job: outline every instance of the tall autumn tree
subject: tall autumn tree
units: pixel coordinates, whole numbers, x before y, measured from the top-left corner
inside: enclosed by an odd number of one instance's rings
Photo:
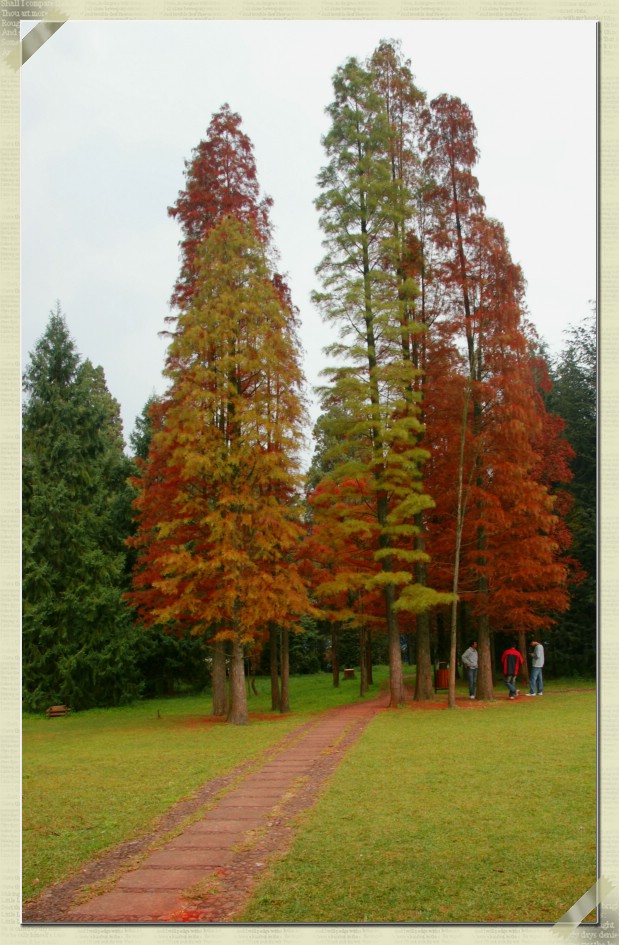
[[[169,345],[165,373],[171,383],[153,430],[145,478],[136,483],[139,493],[136,505],[142,523],[135,540],[140,552],[133,600],[161,625],[190,624],[193,632],[232,642],[228,721],[243,725],[248,717],[244,677],[244,648],[259,639],[270,624],[291,626],[308,607],[294,555],[301,535],[298,452],[304,419],[300,354],[292,315],[273,282],[264,247],[252,224],[229,214],[213,225],[197,251],[195,280],[190,299],[178,315],[176,330]]]
[[[444,232],[446,276],[452,301],[449,329],[461,341],[459,362],[456,354],[455,367],[462,391],[470,391],[462,449],[458,448],[458,430],[462,431],[461,410],[451,409],[463,398],[451,395],[451,407],[443,396],[448,391],[443,375],[430,371],[431,404],[437,422],[428,421],[434,436],[442,434],[442,441],[429,472],[429,480],[438,497],[432,548],[433,565],[446,567],[454,547],[462,545],[462,577],[459,590],[475,619],[480,655],[479,697],[492,698],[491,636],[493,629],[522,634],[549,627],[566,605],[567,562],[561,560],[567,536],[560,539],[561,522],[557,514],[556,499],[544,478],[547,465],[539,452],[553,440],[548,438],[552,425],[536,387],[535,367],[523,319],[523,283],[521,271],[511,260],[503,228],[478,212],[460,220],[462,241],[449,242]],[[466,517],[460,522],[461,532],[455,535],[454,486],[456,469],[468,485]],[[554,458],[560,457],[553,445]]]
[[[126,581],[124,540],[130,525],[130,490],[126,481],[132,467],[124,452],[119,406],[108,391],[102,369],[80,358],[59,305],[31,354],[24,374],[22,528],[23,578],[23,676],[24,706],[38,711],[54,703],[65,703],[76,709],[127,702],[140,693],[140,677],[136,668],[130,620],[121,600]]]
[[[327,454],[329,482],[340,490],[357,480],[359,495],[375,489],[381,574],[391,641],[396,641],[394,614],[406,609],[416,616],[418,699],[430,692],[430,614],[458,593],[475,622],[480,654],[479,694],[492,699],[492,630],[526,631],[549,626],[565,607],[568,534],[560,518],[566,506],[549,478],[551,465],[559,473],[561,450],[558,430],[547,413],[535,385],[535,367],[524,328],[523,277],[512,261],[502,225],[487,218],[474,169],[478,157],[475,126],[469,108],[458,98],[441,94],[426,107],[397,42],[382,42],[365,66],[352,59],[336,74],[331,130],[324,140],[331,161],[319,177],[323,192],[318,202],[329,254],[319,268],[325,291],[317,296],[327,317],[339,326],[341,341],[329,349],[340,363],[325,373],[332,381],[323,391],[322,436],[334,442]],[[346,525],[352,529],[355,506],[352,502]]]
[[[481,322],[475,319],[473,291],[475,284],[473,265],[466,254],[473,222],[483,212],[484,204],[473,169],[478,157],[476,141],[477,133],[469,107],[456,97],[441,94],[431,102],[423,117],[422,127],[424,162],[427,177],[432,180],[431,198],[434,205],[435,228],[433,235],[436,244],[443,250],[441,278],[454,302],[453,312],[461,331],[466,350],[476,464],[480,465],[482,452],[479,448],[483,411],[483,399],[481,391],[483,368]],[[478,648],[480,661],[478,690],[482,697],[492,698],[492,669],[490,628],[483,604],[487,597],[486,545],[487,541],[483,516],[480,516],[476,538],[477,600],[483,603],[477,626]],[[481,503],[483,475],[481,469],[476,469],[475,476],[478,509]]]
[[[186,306],[192,298],[196,283],[198,266],[198,248],[213,227],[225,216],[231,214],[241,221],[249,223],[266,250],[270,263],[274,269],[278,256],[272,241],[272,225],[270,220],[271,198],[261,194],[252,142],[243,130],[241,117],[226,103],[213,115],[205,138],[194,148],[190,159],[185,162],[185,186],[168,212],[180,225],[182,233],[181,246],[181,268],[171,299],[173,306]],[[270,646],[273,678],[277,680],[278,648],[280,675],[286,676],[286,657],[287,631],[273,626],[270,631]],[[221,687],[225,678],[225,642],[220,640],[213,643],[214,696],[220,710],[222,706]],[[283,303],[288,307],[291,320],[296,317],[287,284],[281,274],[273,271],[272,279]],[[278,684],[273,704],[285,708]],[[280,684],[285,691],[288,683],[283,677]],[[175,325],[175,315],[170,315],[168,322]]]
[[[322,192],[317,201],[327,254],[318,268],[324,291],[315,295],[326,319],[336,325],[341,340],[326,350],[340,363],[324,372],[331,384],[323,390],[323,401],[333,407],[328,433],[337,440],[329,479],[336,483],[357,479],[370,498],[376,522],[374,557],[380,568],[366,583],[366,590],[382,589],[389,642],[391,705],[400,705],[404,700],[398,609],[420,612],[438,601],[434,593],[414,580],[414,566],[426,553],[414,547],[415,517],[433,502],[423,491],[421,468],[425,455],[418,442],[421,426],[418,410],[410,393],[415,370],[410,360],[402,357],[403,321],[410,313],[409,301],[417,289],[410,281],[394,278],[394,238],[404,224],[407,203],[405,184],[392,175],[392,131],[383,93],[375,85],[373,71],[352,58],[334,74],[334,100],[328,109],[332,124],[323,141],[329,161],[318,177]],[[404,330],[409,336],[416,328],[408,321]]]
[[[410,371],[405,395],[409,411],[424,422],[425,383],[430,332],[433,320],[431,307],[428,303],[429,268],[426,262],[427,247],[424,243],[426,209],[422,198],[425,181],[419,142],[419,129],[426,96],[415,84],[410,61],[404,58],[400,42],[381,41],[369,61],[374,87],[383,100],[389,130],[388,141],[388,155],[394,198],[400,202],[400,212],[393,218],[391,238],[385,242],[385,267],[390,270],[399,299],[400,336],[399,341],[401,358]],[[431,659],[430,608],[417,608],[415,623],[416,672],[414,699],[422,701],[431,698],[433,690]],[[414,564],[415,581],[419,588],[428,586],[426,554],[427,515],[421,509],[415,516],[416,531],[414,545],[419,554]],[[423,445],[424,432],[422,427],[417,433],[418,444]]]

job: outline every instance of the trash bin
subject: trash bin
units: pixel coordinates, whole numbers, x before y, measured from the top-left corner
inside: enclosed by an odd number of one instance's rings
[[[435,692],[442,690],[449,690],[449,670],[446,662],[439,662],[438,666],[435,671]]]

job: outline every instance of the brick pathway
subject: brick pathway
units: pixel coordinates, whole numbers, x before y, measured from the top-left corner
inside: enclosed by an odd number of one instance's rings
[[[327,713],[286,738],[268,757],[259,769],[251,771],[210,810],[171,841],[142,860],[137,868],[124,872],[113,888],[69,910],[60,921],[82,924],[200,922],[227,922],[243,905],[269,859],[286,849],[294,837],[294,817],[312,804],[344,753],[356,740],[376,713],[388,704],[388,693],[370,702],[340,707]]]

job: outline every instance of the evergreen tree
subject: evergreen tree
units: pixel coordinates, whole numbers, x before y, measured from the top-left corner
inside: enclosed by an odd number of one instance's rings
[[[136,418],[133,431],[130,435],[129,440],[134,460],[146,460],[148,454],[152,433],[152,424],[151,409],[158,403],[158,398],[153,394],[148,399],[140,415]]]
[[[579,673],[588,674],[595,673],[596,665],[595,631],[596,623],[596,563],[597,461],[597,337],[595,311],[566,332],[566,341],[560,356],[551,371],[553,385],[548,395],[548,407],[566,421],[565,436],[575,453],[571,466],[573,478],[566,488],[574,501],[567,515],[567,521],[573,535],[572,555],[582,567],[581,579],[570,583],[570,610],[559,623],[549,656],[554,671],[563,674]]]
[[[32,354],[24,375],[25,404],[23,414],[23,695],[25,708],[38,711],[57,701],[78,709],[98,705],[117,704],[132,698],[139,692],[139,676],[134,665],[130,619],[121,599],[125,578],[125,541],[131,497],[126,480],[132,467],[124,452],[119,407],[107,390],[103,370],[80,358],[58,305]]]
[[[425,95],[416,87],[409,60],[404,60],[400,43],[382,41],[370,59],[374,87],[382,97],[389,130],[387,150],[395,199],[400,203],[400,212],[393,219],[391,238],[385,242],[385,268],[390,270],[399,298],[400,337],[399,342],[402,360],[410,371],[405,394],[409,411],[417,416],[423,425],[417,431],[417,443],[421,446],[424,440],[425,416],[425,383],[428,342],[432,321],[430,308],[427,302],[427,274],[424,259],[424,209],[418,198],[424,186],[423,170],[419,145],[419,127]],[[433,692],[430,629],[431,612],[429,608],[416,606],[415,618],[416,670],[414,699],[418,701],[430,699]],[[421,509],[416,513],[414,547],[418,553],[414,565],[415,584],[419,590],[428,586],[426,553],[427,539],[427,510]]]

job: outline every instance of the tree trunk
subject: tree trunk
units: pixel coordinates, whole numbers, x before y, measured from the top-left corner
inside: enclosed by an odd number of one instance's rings
[[[451,166],[451,178],[454,201],[454,212],[457,234],[457,249],[460,268],[461,284],[465,317],[465,331],[468,353],[470,384],[478,384],[482,381],[481,368],[481,338],[476,351],[472,317],[472,308],[469,296],[467,269],[459,207],[458,194],[454,162]],[[477,686],[478,699],[493,700],[492,658],[489,620],[487,615],[482,615],[477,622],[478,658],[479,662]],[[482,427],[482,407],[478,386],[473,386],[470,390],[473,402],[473,432],[476,442],[480,436]],[[485,565],[485,555],[486,541],[484,531],[480,529],[477,536],[478,564]],[[488,593],[487,578],[483,575],[479,578],[477,588],[479,597],[482,601],[486,599]],[[473,469],[477,472],[476,485],[483,489],[483,481],[479,475],[480,457],[477,453]]]
[[[225,653],[225,641],[221,640],[213,642],[212,685],[212,712],[213,716],[225,716],[227,712],[226,658]]]
[[[384,595],[388,636],[389,668],[390,699],[389,707],[394,708],[404,705],[405,699],[400,633],[397,615],[394,607],[396,599],[395,584],[386,584],[384,588]],[[377,499],[377,518],[381,530],[379,540],[381,551],[389,548],[389,540],[384,531],[387,521],[388,508],[386,493],[381,493]],[[384,573],[391,573],[393,569],[391,555],[382,558],[382,569]]]
[[[386,612],[387,617],[388,635],[390,681],[390,698],[389,707],[394,708],[404,705],[405,701],[405,696],[403,678],[402,659],[399,628],[395,611],[393,607],[395,596],[394,585],[386,585],[385,590]]]
[[[367,635],[366,630],[362,628],[360,631],[360,695],[363,696],[366,694],[368,686],[367,677]]]
[[[470,382],[465,389],[460,441],[460,449],[458,473],[458,491],[456,525],[456,542],[454,554],[454,567],[452,591],[453,597],[451,615],[450,640],[450,658],[448,704],[449,708],[455,708],[456,704],[455,686],[456,672],[457,630],[457,617],[461,544],[466,501],[463,491],[464,457],[466,428],[470,390]]]
[[[418,613],[416,620],[417,627],[416,634],[416,668],[415,701],[427,701],[433,698],[433,689],[429,613]]]
[[[379,530],[379,546],[381,551],[386,551],[390,543],[386,531],[388,515],[388,499],[384,487],[384,442],[379,421],[381,406],[381,397],[377,374],[376,341],[374,333],[374,313],[372,303],[372,279],[369,258],[369,246],[366,210],[366,195],[360,187],[360,196],[363,267],[365,310],[366,345],[368,364],[371,411],[371,435],[375,483],[377,488],[376,493],[376,511]],[[397,616],[394,606],[396,599],[396,593],[394,584],[386,584],[384,590],[388,638],[390,689],[390,707],[397,707],[404,704],[405,699],[404,692],[400,635]],[[393,570],[390,555],[382,559],[382,572],[389,573]]]
[[[454,593],[454,599],[452,603],[452,611],[450,641],[449,662],[448,706],[450,708],[456,708],[456,675],[457,653],[457,601]]]
[[[278,663],[277,654],[277,629],[272,625],[269,630],[270,664],[271,694],[272,711],[280,711],[281,705],[281,697],[279,683]]]
[[[236,634],[232,644],[232,655],[230,667],[230,680],[229,685],[230,693],[229,706],[227,722],[238,725],[247,724],[248,718],[247,698],[245,687],[244,656],[243,646]]]
[[[477,635],[479,668],[478,673],[478,698],[485,700],[494,700],[493,683],[493,660],[492,643],[489,619],[487,613],[482,613],[477,622],[478,631]],[[487,542],[484,527],[479,527],[477,535],[478,566],[483,567],[486,563],[486,554]],[[478,599],[482,606],[488,600],[488,581],[486,573],[482,571],[477,582],[477,593]],[[475,422],[475,432],[478,433],[478,418]],[[474,411],[476,414],[478,405],[474,402]]]
[[[288,629],[282,629],[281,634],[281,651],[280,655],[281,685],[281,694],[280,713],[286,713],[290,711],[289,698],[289,633]]]
[[[490,634],[489,620],[487,615],[482,615],[478,621],[478,631],[477,636],[479,660],[479,666],[477,686],[477,691],[478,699],[485,700],[494,700],[492,673],[492,654]]]
[[[523,662],[521,670],[523,684],[529,685],[530,679],[530,675],[528,658],[526,644],[526,631],[522,630],[518,630],[518,648],[523,658]]]
[[[332,672],[333,686],[337,688],[339,685],[339,669],[338,637],[335,629],[332,634],[332,644],[331,648],[332,652]]]
[[[433,692],[432,669],[430,634],[430,617],[428,612],[417,614],[416,621],[416,668],[415,701],[426,701],[432,698]],[[419,512],[415,517],[415,524],[420,532],[415,537],[414,546],[417,551],[425,552],[425,539],[423,535],[423,515]],[[419,561],[414,565],[415,579],[420,586],[427,586],[427,570],[425,562]]]
[[[371,630],[367,630],[367,635],[366,659],[367,667],[367,678],[368,686],[373,685],[373,673],[372,650],[372,637]]]

